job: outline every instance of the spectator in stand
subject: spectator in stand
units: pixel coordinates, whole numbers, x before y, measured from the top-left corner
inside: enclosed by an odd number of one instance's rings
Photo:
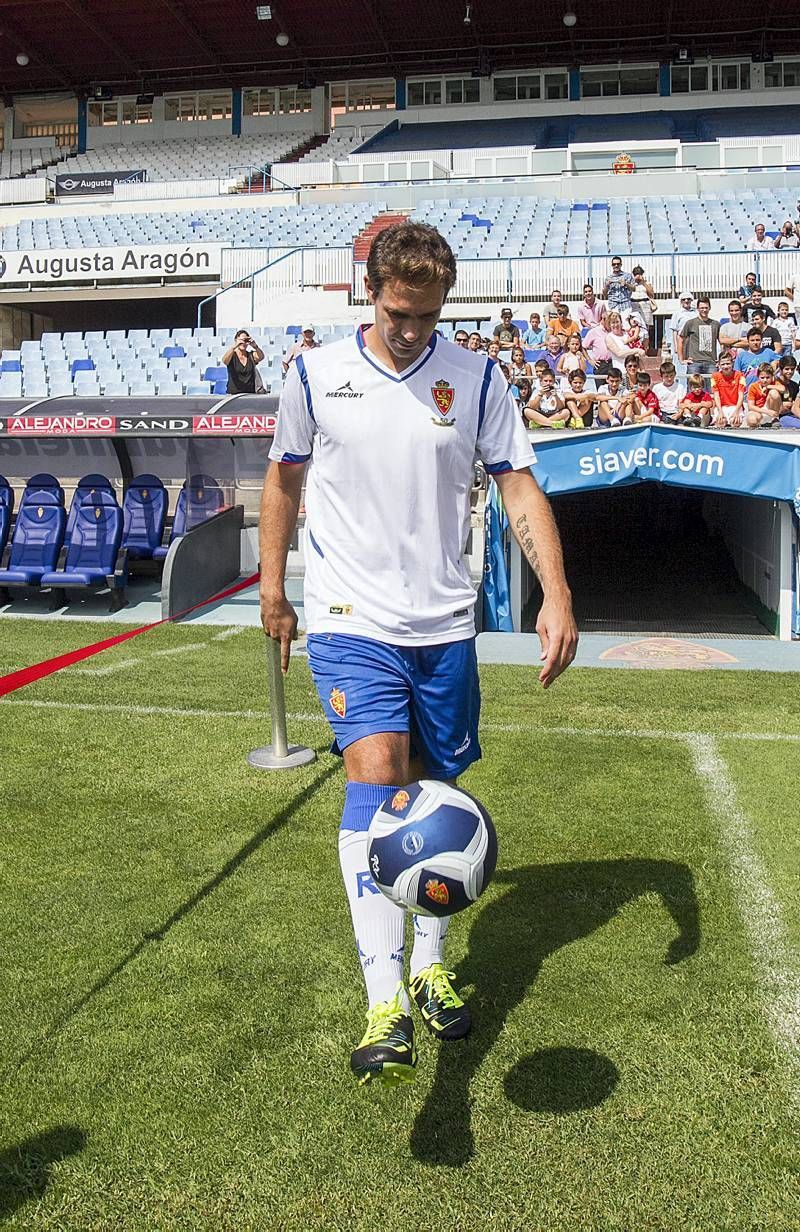
[[[520,344],[516,344],[512,346],[509,364],[510,377],[512,382],[516,382],[519,377],[526,377],[530,379],[533,371],[531,365],[526,361],[524,349]]]
[[[570,310],[567,304],[561,303],[556,318],[550,321],[548,327],[548,335],[555,335],[559,340],[560,347],[564,349],[570,336],[577,335],[580,339],[580,325],[570,317]]]
[[[483,350],[483,340],[481,335],[478,331],[474,331],[468,335],[467,349],[473,352],[479,352]]]
[[[576,368],[569,373],[567,388],[563,392],[566,407],[570,415],[568,427],[576,429],[592,428],[594,419],[596,404],[596,392],[586,390],[586,375],[581,368]]]
[[[291,363],[306,350],[316,348],[322,345],[315,339],[315,327],[311,325],[304,325],[293,345],[285,355],[282,361],[284,376],[288,371]]]
[[[622,389],[623,377],[622,372],[616,368],[611,368],[607,375],[606,390],[596,395],[598,409],[597,414],[597,427],[621,427],[625,421],[630,400],[632,395]]]
[[[507,349],[520,340],[518,327],[514,325],[512,319],[513,313],[510,307],[501,309],[500,320],[493,328],[493,337],[499,344],[502,349]]]
[[[652,285],[645,276],[643,267],[636,265],[632,270],[635,286],[631,297],[633,306],[641,317],[649,337],[653,336],[654,311],[657,306],[654,289]]]
[[[628,345],[634,348],[640,348],[646,353],[649,349],[649,335],[646,325],[637,308],[633,307],[630,311],[621,314],[623,329],[627,339]]]
[[[728,303],[729,320],[725,322],[720,322],[719,345],[724,348],[733,351],[741,347],[746,347],[746,335],[749,328],[744,318],[741,302],[737,298]]]
[[[467,348],[469,336],[466,330],[460,329],[455,332],[453,341],[457,345],[463,348]]]
[[[606,320],[589,329],[583,340],[584,351],[593,368],[596,377],[607,376],[613,366],[611,354],[608,348],[606,339],[607,335]]]
[[[499,360],[500,356],[500,343],[497,339],[493,339],[487,344],[486,351],[488,358],[495,360]]]
[[[548,372],[553,372],[548,363],[544,358],[539,358],[534,365],[534,376],[532,386],[532,393],[538,392],[541,387],[541,380],[544,374]]]
[[[780,391],[776,388],[775,372],[771,363],[764,362],[758,365],[756,380],[750,384],[747,390],[747,408],[746,423],[748,428],[772,427],[773,422],[778,423],[782,401]]]
[[[670,361],[664,361],[660,366],[659,371],[661,380],[653,386],[653,392],[658,399],[662,421],[666,423],[676,423],[680,421],[679,405],[686,395],[686,387],[677,381],[675,364]]]
[[[611,273],[605,280],[602,291],[602,298],[606,301],[608,312],[614,311],[620,313],[629,311],[631,307],[632,295],[636,285],[632,274],[623,271],[622,257],[614,256],[611,260]]]
[[[695,314],[693,308],[693,297],[691,291],[682,291],[679,296],[678,306],[673,313],[669,322],[669,327],[671,339],[671,348],[673,356],[678,356],[678,337],[685,323]]]
[[[783,346],[779,330],[772,326],[766,325],[766,315],[763,307],[758,309],[752,308],[751,315],[752,326],[759,329],[762,335],[762,342],[780,354],[782,352]]]
[[[556,289],[551,291],[550,299],[544,310],[544,317],[546,325],[558,316],[558,310],[562,302],[562,295],[560,290]]]
[[[546,333],[546,328],[542,323],[540,314],[537,312],[531,312],[529,319],[529,327],[523,336],[522,341],[526,347],[537,349],[543,345]]]
[[[563,398],[555,388],[555,378],[553,372],[545,372],[542,376],[539,390],[533,396],[525,410],[525,417],[533,427],[557,429],[565,427],[570,417]]]
[[[751,306],[752,300],[752,295],[755,290],[762,290],[757,281],[757,275],[753,272],[748,272],[745,277],[745,281],[739,289],[738,296],[742,307],[746,315],[747,309]]]
[[[545,343],[545,351],[543,357],[546,361],[551,371],[555,377],[558,361],[561,357],[562,351],[559,338],[554,334],[548,334]]]
[[[709,298],[703,295],[697,297],[697,315],[687,320],[678,336],[678,358],[680,362],[685,363],[689,374],[710,375],[717,369],[717,357],[720,323],[710,317],[711,304]]]
[[[797,364],[792,357],[784,357],[780,362],[780,380],[782,388],[782,406],[779,415],[779,427],[789,429],[800,429],[800,385],[797,380]],[[791,402],[787,399],[793,393],[794,397]]]
[[[748,345],[746,349],[739,350],[734,361],[734,369],[744,375],[748,387],[756,378],[759,364],[766,362],[771,363],[776,361],[780,358],[775,351],[768,347],[763,346],[761,331],[752,326],[748,331],[747,338]]]
[[[228,370],[227,391],[229,395],[246,393],[255,394],[261,377],[257,372],[257,365],[264,360],[264,353],[246,329],[240,329],[235,335],[233,345],[222,355],[221,362]],[[261,389],[265,388],[261,382]]]
[[[773,242],[776,249],[796,249],[800,247],[800,238],[794,225],[791,220],[786,220]]]
[[[800,276],[794,274],[785,288],[784,293],[791,298],[793,311],[796,320],[800,322],[800,283]]]
[[[512,393],[515,386],[517,391],[516,398],[519,409],[524,419],[524,409],[530,401],[533,394],[532,380],[526,377],[521,377],[512,388]]]
[[[789,302],[780,300],[777,307],[777,315],[774,320],[773,329],[778,332],[783,355],[791,355],[796,346],[796,317],[789,312]]]
[[[769,305],[764,303],[763,296],[763,292],[759,287],[755,287],[751,293],[749,305],[745,305],[743,309],[745,318],[749,322],[751,322],[753,314],[759,310],[763,310],[766,321],[769,322],[774,318],[775,312]]]
[[[562,353],[556,365],[556,374],[562,377],[562,389],[567,388],[569,375],[574,371],[579,370],[586,374],[587,362],[580,334],[572,334],[568,337],[566,348]]]
[[[627,392],[634,392],[637,386],[637,379],[641,366],[639,355],[630,355],[625,359],[624,366],[624,386]]]
[[[660,422],[660,407],[658,399],[651,387],[651,378],[648,372],[640,371],[637,376],[636,388],[632,392],[632,396],[629,415],[634,423]]]
[[[622,317],[618,311],[609,311],[606,322],[607,329],[605,341],[606,346],[613,359],[624,361],[628,356],[635,355],[643,358],[646,354],[642,346],[633,346],[629,343],[627,334],[623,328]]]
[[[697,374],[687,376],[687,393],[679,405],[682,421],[685,426],[702,427],[708,426],[714,402],[711,396],[704,388],[702,375]]]
[[[718,360],[718,371],[711,376],[711,392],[714,403],[711,426],[718,428],[738,428],[743,425],[745,416],[744,405],[746,390],[746,383],[743,374],[734,370],[734,355],[728,350],[722,350]]]
[[[766,226],[762,223],[755,224],[754,234],[748,243],[747,248],[748,251],[763,251],[770,250],[774,247],[772,239],[766,235]]]
[[[578,307],[577,318],[579,323],[582,328],[590,329],[602,323],[606,314],[605,305],[596,296],[592,284],[586,283],[583,289],[583,299]]]

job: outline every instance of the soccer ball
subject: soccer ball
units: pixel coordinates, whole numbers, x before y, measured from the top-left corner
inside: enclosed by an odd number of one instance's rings
[[[490,816],[479,802],[465,791],[440,781],[420,780],[400,789],[376,811],[370,824],[368,835],[368,862],[371,875],[379,890],[396,904],[421,915],[448,916],[468,907],[482,894],[494,872],[497,856],[496,832]]]

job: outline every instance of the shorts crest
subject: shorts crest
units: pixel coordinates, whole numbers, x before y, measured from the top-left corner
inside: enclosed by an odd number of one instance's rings
[[[337,687],[333,687],[329,697],[329,702],[333,710],[342,720],[346,714],[346,696],[345,692]]]

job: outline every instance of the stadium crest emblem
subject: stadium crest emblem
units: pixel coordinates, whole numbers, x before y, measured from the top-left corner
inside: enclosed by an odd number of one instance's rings
[[[612,165],[613,174],[633,174],[636,170],[636,165],[631,156],[627,153],[620,153],[615,159]]]
[[[434,403],[437,410],[443,416],[447,416],[451,409],[455,398],[455,390],[446,380],[442,379],[435,382],[431,389]]]
[[[398,790],[392,798],[391,805],[393,811],[402,811],[408,805],[410,798],[409,793],[404,790]]]
[[[425,892],[428,897],[435,902],[442,905],[447,905],[449,902],[449,893],[446,884],[431,878],[425,885]]]
[[[346,697],[345,692],[337,687],[334,687],[331,691],[329,700],[331,707],[340,718],[344,718],[346,714]]]
[[[422,851],[424,844],[423,836],[418,831],[410,831],[403,837],[401,845],[405,854],[411,856],[416,856]]]

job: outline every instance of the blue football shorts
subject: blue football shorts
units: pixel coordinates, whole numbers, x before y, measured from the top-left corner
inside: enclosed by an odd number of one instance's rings
[[[334,750],[339,752],[366,736],[384,732],[410,732],[411,755],[420,757],[430,778],[453,779],[481,756],[478,734],[480,698],[475,638],[437,645],[419,646],[390,645],[362,636],[331,634],[310,634],[307,640],[309,664],[320,699],[335,736]]]

